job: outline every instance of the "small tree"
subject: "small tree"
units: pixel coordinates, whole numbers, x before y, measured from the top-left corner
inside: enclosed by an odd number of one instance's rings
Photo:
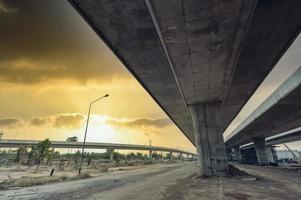
[[[135,159],[136,157],[135,153],[131,152],[132,153],[127,154],[126,158],[129,159]]]
[[[45,139],[45,140],[38,143],[37,146],[36,163],[37,165],[36,170],[37,172],[40,164],[44,159],[47,154],[48,154],[51,143],[49,139]]]
[[[54,148],[53,148],[47,152],[46,155],[47,159],[46,166],[48,166],[49,162],[54,158],[55,154]]]
[[[87,159],[87,164],[90,165],[92,161],[92,157],[90,155]]]
[[[34,162],[32,161],[36,161],[33,163],[36,164],[37,150],[37,146],[35,145],[31,145],[30,149],[31,149],[28,155],[28,157],[27,164],[30,165]]]
[[[76,165],[77,165],[81,158],[81,153],[82,152],[78,151],[74,154],[74,161]]]
[[[15,162],[18,162],[18,168],[20,168],[23,157],[28,153],[27,150],[28,149],[24,146],[20,146],[17,151]]]

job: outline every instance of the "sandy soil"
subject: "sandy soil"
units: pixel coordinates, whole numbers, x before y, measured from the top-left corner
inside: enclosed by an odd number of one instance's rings
[[[0,168],[0,182],[2,182],[9,179],[17,179],[23,177],[28,177],[28,176],[32,177],[36,177],[49,176],[51,169],[52,168],[43,168],[45,167],[40,168],[38,172],[36,172],[36,168],[35,166],[29,167],[23,166],[19,168],[16,166],[12,166],[8,168],[6,167],[4,167]],[[75,170],[68,170],[61,171],[59,170],[55,170],[55,175],[63,175],[72,176],[74,173],[75,175]]]
[[[207,179],[199,178],[196,173],[196,163],[177,163],[175,164],[162,164],[148,165],[134,170],[126,171],[117,171],[111,172],[95,177],[89,179],[66,182],[23,188],[15,190],[0,191],[0,199],[10,200],[11,199],[34,199],[38,200],[47,199],[59,200],[75,199],[90,199],[123,200],[127,199],[136,200],[159,200],[163,199],[170,200],[180,199],[191,200],[213,200],[217,199],[236,200],[253,200],[257,199],[280,200],[286,199],[291,200],[300,199],[301,195],[301,177],[299,172],[293,171],[287,171],[275,168],[267,168],[255,166],[237,165],[240,169],[249,172],[254,177],[232,177],[220,178],[216,177]]]
[[[178,199],[193,200],[197,199],[204,200],[220,199],[233,200],[257,200],[261,199],[274,200],[294,200],[301,199],[301,173],[297,171],[284,170],[283,168],[269,168],[257,166],[243,165],[234,165],[241,170],[251,175],[252,176],[234,177],[230,177],[220,178],[218,177],[206,179],[199,178],[192,175],[186,178],[179,180],[178,183],[168,188],[163,199],[169,200]]]
[[[8,200],[13,199],[34,199],[38,200],[45,199],[58,199],[62,200],[66,199],[123,199],[158,199],[159,196],[163,197],[162,195],[168,186],[176,183],[178,179],[186,177],[188,173],[195,171],[195,164],[176,163],[178,164],[161,164],[147,165],[142,168],[128,171],[116,171],[102,174],[99,176],[83,180],[56,183],[45,185],[24,188],[13,190],[0,191],[0,199],[4,199]]]
[[[49,176],[52,169],[55,169],[53,176],[61,176],[72,177],[77,176],[78,170],[74,165],[66,165],[63,171],[59,169],[58,165],[48,166],[49,167],[41,166],[37,172],[36,169],[36,165],[30,166],[23,165],[19,166],[13,163],[9,166],[5,166],[0,167],[0,183],[4,181],[11,180],[15,180],[24,177],[45,177]],[[107,162],[109,163],[94,163],[89,166],[85,164],[83,168],[83,172],[90,174],[92,176],[96,176],[103,172],[108,171],[114,171],[129,170],[141,168],[144,165],[141,163],[134,163],[133,166],[123,166],[127,164],[122,163],[122,164]]]

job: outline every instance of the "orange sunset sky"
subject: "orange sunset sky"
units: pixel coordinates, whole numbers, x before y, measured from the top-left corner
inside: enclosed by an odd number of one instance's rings
[[[108,93],[110,96],[94,104],[92,108],[92,112],[87,141],[144,144],[148,144],[150,138],[153,145],[169,146],[194,151],[194,147],[146,92],[78,14],[66,1],[11,1],[2,1],[0,5],[0,71],[0,129],[4,134],[3,138],[18,139],[40,139],[49,138],[53,140],[63,140],[71,136],[76,136],[82,141],[89,102]]]

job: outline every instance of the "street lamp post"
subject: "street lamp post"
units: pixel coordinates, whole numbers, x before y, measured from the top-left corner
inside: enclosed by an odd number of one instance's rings
[[[86,141],[87,132],[88,128],[89,118],[92,104],[100,100],[100,99],[110,96],[107,94],[95,100],[90,103],[88,113],[86,125],[84,139],[82,150],[81,162],[80,165],[78,173],[79,175],[81,172],[81,170],[84,158],[84,152]]]

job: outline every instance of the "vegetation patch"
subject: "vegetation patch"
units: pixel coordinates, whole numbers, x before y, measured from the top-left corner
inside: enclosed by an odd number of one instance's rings
[[[13,180],[7,180],[0,183],[0,190],[4,190],[13,187],[28,187],[37,185],[41,185],[49,183],[65,181],[77,180],[82,179],[90,178],[92,176],[88,173],[81,173],[81,174],[77,176],[67,177],[66,175],[56,176],[50,176],[44,177],[46,176],[40,177],[23,177]]]

